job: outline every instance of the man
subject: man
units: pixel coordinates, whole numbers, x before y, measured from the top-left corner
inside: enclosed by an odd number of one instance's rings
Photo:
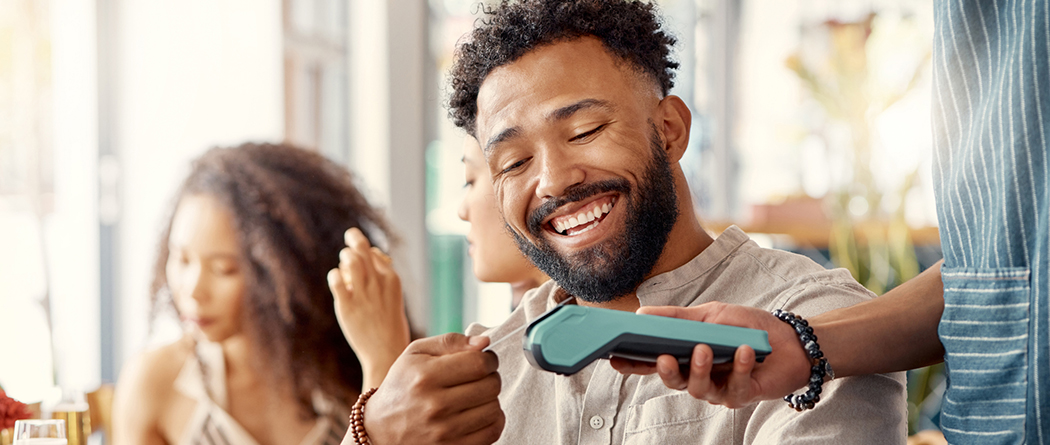
[[[941,429],[950,444],[1050,443],[1050,328],[1050,190],[1048,152],[1050,132],[1050,14],[1047,2],[935,2],[933,123],[934,127],[936,196],[945,262],[875,300],[821,315],[810,321],[839,376],[902,370],[945,361],[949,379],[941,414]],[[686,389],[696,397],[727,406],[739,406],[763,399],[779,398],[798,385],[800,371],[809,365],[787,353],[757,366],[738,362],[729,378],[712,381],[709,367],[693,367],[686,379],[664,357],[657,369],[668,387]],[[772,338],[794,336],[768,314],[748,308],[716,304],[693,308],[642,308],[642,312],[767,329]],[[653,373],[650,366],[618,362],[622,372]],[[694,358],[708,357],[711,351],[702,347],[694,351]]]
[[[569,377],[533,369],[523,356],[519,328],[567,298],[575,304],[630,311],[649,305],[691,306],[714,300],[810,315],[867,300],[872,296],[843,270],[828,271],[801,256],[759,248],[735,227],[712,240],[697,222],[679,162],[688,143],[690,112],[680,98],[668,94],[677,65],[668,58],[674,39],[661,31],[652,4],[629,1],[587,0],[530,0],[499,6],[460,48],[452,74],[451,116],[481,143],[492,178],[497,203],[508,229],[524,253],[554,280],[529,293],[505,323],[483,334],[494,339],[509,338],[493,346],[498,362],[480,350],[489,340],[451,336],[417,342],[396,363],[367,405],[364,428],[374,443],[484,443],[497,437],[504,443],[903,443],[906,424],[903,375],[875,375],[827,382],[815,409],[799,414],[780,401],[757,403],[735,410],[710,405],[668,388],[655,376],[622,376],[603,360]],[[802,354],[797,349],[774,343],[773,354]],[[736,356],[736,360],[754,360],[753,352]],[[467,333],[480,335],[484,329],[472,325]]]

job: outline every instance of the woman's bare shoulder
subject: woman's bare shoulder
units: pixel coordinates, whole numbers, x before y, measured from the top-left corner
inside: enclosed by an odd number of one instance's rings
[[[122,382],[134,383],[137,389],[151,390],[154,395],[163,394],[163,390],[173,387],[174,382],[186,361],[193,351],[193,340],[187,337],[178,341],[153,349],[142,352],[128,360],[122,369],[118,384],[118,388]]]
[[[128,360],[121,370],[114,397],[114,425],[115,443],[163,443],[161,431],[161,422],[175,398],[174,383],[186,360],[193,351],[193,341],[187,337],[176,342],[154,349],[142,352]]]
[[[143,410],[141,414],[156,416],[161,408],[167,404],[174,393],[174,383],[186,360],[193,352],[193,341],[187,337],[173,343],[142,352],[128,360],[121,370],[116,389],[115,402],[119,405],[127,401],[126,406],[135,406],[135,410]]]

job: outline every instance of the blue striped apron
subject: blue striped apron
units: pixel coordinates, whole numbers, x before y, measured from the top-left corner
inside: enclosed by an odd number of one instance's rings
[[[1050,217],[1047,149],[1050,136],[1050,8],[1046,0],[935,1],[935,32],[933,54],[934,92],[932,114],[934,129],[934,178],[944,260],[943,272],[945,307],[938,331],[945,349],[949,383],[942,407],[941,427],[950,444],[1050,444],[1050,364],[1048,360],[1048,313],[1050,238]]]

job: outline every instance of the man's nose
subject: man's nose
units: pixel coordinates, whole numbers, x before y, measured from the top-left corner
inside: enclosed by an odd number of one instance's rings
[[[540,160],[540,175],[536,190],[537,198],[544,199],[562,196],[567,188],[584,182],[586,176],[584,171],[572,156],[568,155],[563,148],[554,147],[543,151]]]

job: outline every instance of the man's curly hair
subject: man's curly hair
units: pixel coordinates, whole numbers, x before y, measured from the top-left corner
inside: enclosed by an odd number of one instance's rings
[[[671,50],[677,39],[660,29],[661,24],[653,4],[635,0],[521,0],[513,2],[504,0],[495,10],[485,11],[486,16],[473,31],[468,39],[457,48],[454,64],[450,70],[451,90],[449,101],[449,115],[455,125],[474,135],[476,130],[477,98],[480,86],[489,73],[496,68],[511,63],[532,50],[542,46],[592,35],[601,40],[605,48],[628,63],[632,67],[650,77],[661,89],[663,95],[667,95],[673,85],[674,71],[680,65],[671,58]]]

